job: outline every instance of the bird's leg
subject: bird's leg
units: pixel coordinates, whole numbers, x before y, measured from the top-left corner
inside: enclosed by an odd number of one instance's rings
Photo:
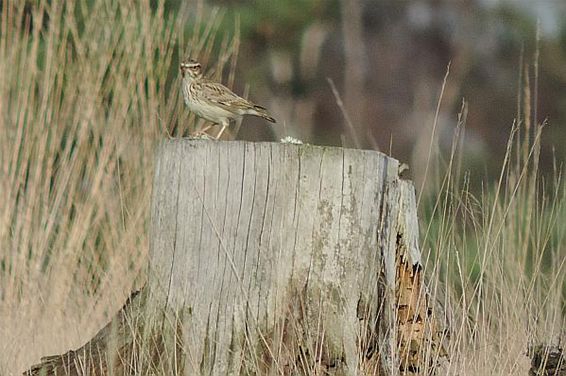
[[[206,139],[204,140],[209,140],[213,137],[208,133],[206,131],[213,127],[216,124],[205,123],[208,125],[206,125],[201,129],[195,129],[194,132],[189,135],[189,138],[192,139],[197,140],[201,140]]]
[[[203,129],[196,131],[195,132],[195,136],[208,135],[206,132],[215,125],[213,124],[207,124]]]
[[[212,128],[213,124],[210,124],[208,125],[201,130],[200,129],[199,133],[204,134],[211,128]]]
[[[229,125],[230,124],[229,120],[226,119],[221,122],[222,126],[222,127],[219,133],[217,134],[216,139],[217,140],[219,140],[221,136],[225,130]]]

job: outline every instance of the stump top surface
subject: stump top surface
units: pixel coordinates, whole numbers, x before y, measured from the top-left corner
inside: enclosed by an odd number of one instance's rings
[[[240,140],[228,141],[202,140],[186,138],[181,138],[177,139],[167,139],[162,142],[161,148],[165,148],[190,145],[195,147],[208,146],[214,146],[223,147],[235,145],[244,147],[247,146],[267,146],[274,147],[295,148],[304,151],[308,150],[340,153],[346,151],[354,153],[367,154],[374,154],[376,157],[388,159],[398,163],[398,160],[383,153],[378,151],[366,149],[358,149],[345,147],[309,144],[298,144],[263,141],[244,141]]]

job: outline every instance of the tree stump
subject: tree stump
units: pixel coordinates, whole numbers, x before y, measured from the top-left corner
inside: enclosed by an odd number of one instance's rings
[[[170,323],[168,331],[175,348],[175,360],[169,362],[172,374],[205,375],[389,375],[418,373],[425,367],[431,372],[431,360],[438,355],[438,329],[424,288],[420,257],[414,188],[410,183],[399,179],[399,162],[378,152],[319,146],[266,143],[171,140],[163,143],[158,153],[153,190],[149,282],[145,293],[144,314],[154,322]],[[109,362],[129,357],[108,356]]]
[[[369,365],[385,374],[395,375],[399,369],[396,281],[398,249],[401,243],[406,246],[405,262],[420,269],[418,231],[413,187],[398,178],[398,161],[376,152],[329,147],[267,143],[182,141],[165,142],[158,159],[154,183],[149,286],[157,306],[183,313],[184,345],[187,356],[186,367],[188,374],[228,375],[251,374],[312,374],[319,369],[336,374],[356,374]]]

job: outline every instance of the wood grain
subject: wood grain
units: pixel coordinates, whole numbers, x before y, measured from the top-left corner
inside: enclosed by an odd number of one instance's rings
[[[250,369],[281,367],[263,353],[260,358],[235,359],[244,353],[261,354],[267,345],[272,353],[288,352],[289,365],[297,360],[298,346],[327,367],[343,368],[348,373],[358,368],[359,335],[378,338],[390,364],[395,352],[395,342],[391,342],[390,323],[382,323],[387,332],[376,326],[378,311],[394,311],[396,219],[398,210],[398,162],[377,152],[328,147],[266,143],[187,141],[168,141],[163,144],[156,172],[153,203],[150,288],[169,309],[184,312],[185,344],[188,356],[187,373],[223,375]],[[359,319],[360,302],[365,302],[363,320]],[[314,355],[318,339],[322,344],[318,355]],[[290,344],[285,336],[292,337],[295,344]],[[369,333],[367,323],[375,323]]]

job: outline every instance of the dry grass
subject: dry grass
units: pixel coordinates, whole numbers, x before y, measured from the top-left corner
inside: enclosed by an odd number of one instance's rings
[[[188,55],[200,57],[203,62],[218,61],[211,69],[221,73],[222,67],[235,61],[238,39],[229,37],[216,42],[214,35],[221,18],[219,11],[206,12],[201,2],[196,3],[197,14],[178,8],[166,14],[163,2],[97,0],[88,2],[32,1],[1,1],[0,15],[0,239],[0,375],[17,374],[45,355],[60,353],[79,346],[100,329],[119,308],[134,287],[144,283],[148,243],[147,227],[155,145],[166,133],[185,134],[195,125],[179,101],[178,59]],[[223,52],[217,59],[213,48]]]
[[[530,107],[525,105],[525,116],[512,130],[500,176],[496,184],[487,184],[479,196],[470,192],[467,175],[462,179],[457,172],[460,168],[457,147],[452,151],[438,197],[426,211],[426,226],[423,238],[423,248],[430,256],[426,268],[432,273],[430,288],[449,313],[447,319],[450,330],[450,360],[445,371],[448,375],[500,375],[527,374],[530,364],[529,347],[539,343],[558,344],[566,340],[564,329],[566,322],[566,237],[566,193],[560,170],[556,168],[543,179],[539,170],[538,154],[543,126],[530,127]],[[458,134],[453,145],[461,145]]]
[[[196,15],[183,8],[166,14],[162,2],[138,1],[97,0],[72,6],[57,1],[20,2],[3,0],[0,23],[0,302],[0,375],[18,374],[44,355],[61,353],[84,344],[119,309],[131,290],[145,282],[149,210],[154,147],[167,132],[179,135],[190,133],[195,122],[182,108],[178,95],[177,63],[180,56],[199,56],[203,63],[218,61],[211,69],[219,75],[226,63],[232,66],[228,81],[232,83],[239,39],[228,37],[217,41],[214,36],[222,15],[217,11],[205,14],[201,1],[195,5]],[[488,184],[479,196],[471,195],[466,179],[460,179],[456,147],[450,159],[437,201],[424,213],[423,250],[431,255],[426,267],[431,277],[430,289],[447,308],[451,332],[450,355],[446,375],[525,374],[528,367],[527,346],[538,341],[556,341],[564,333],[565,249],[566,219],[565,193],[558,167],[553,180],[545,181],[538,176],[538,128],[531,126],[526,115],[511,140],[498,184]],[[193,26],[188,33],[184,29],[189,20]]]

